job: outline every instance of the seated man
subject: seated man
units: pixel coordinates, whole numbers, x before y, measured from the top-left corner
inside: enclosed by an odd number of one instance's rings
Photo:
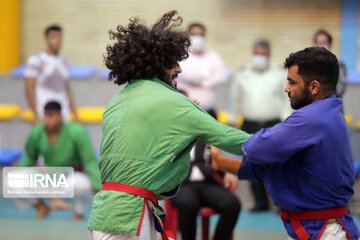
[[[178,225],[183,240],[195,240],[196,236],[196,218],[201,207],[210,207],[216,210],[221,215],[215,231],[214,238],[220,240],[231,239],[232,233],[237,221],[241,206],[239,201],[236,196],[232,193],[236,186],[238,181],[235,175],[228,173],[224,174],[223,172],[215,171],[206,167],[205,162],[203,158],[203,154],[205,146],[204,142],[199,141],[192,150],[189,175],[185,180],[182,185],[177,196],[172,199],[172,204],[178,208]]]
[[[285,66],[288,70],[288,83],[285,90],[289,97],[292,109],[297,110],[282,123],[278,124],[271,128],[263,129],[256,133],[245,142],[242,147],[244,158],[242,162],[236,159],[223,156],[218,150],[212,149],[215,168],[236,173],[240,179],[247,179],[263,183],[269,192],[275,205],[281,208],[281,217],[290,239],[310,240],[317,239],[359,239],[359,232],[348,209],[348,203],[353,194],[354,174],[349,130],[341,110],[343,101],[335,96],[339,72],[337,57],[323,47],[312,47],[292,54],[285,60]]]
[[[25,155],[19,165],[26,167],[35,165],[40,155],[44,158],[46,167],[64,167],[73,166],[75,171],[73,179],[68,180],[74,183],[74,200],[75,200],[73,220],[82,220],[84,211],[84,201],[86,196],[90,196],[92,190],[100,190],[101,186],[99,169],[97,165],[96,158],[87,133],[85,129],[79,124],[74,122],[68,123],[63,122],[61,111],[61,105],[57,102],[47,102],[44,108],[45,112],[44,122],[34,127],[29,136],[25,148]],[[32,203],[37,206],[37,218],[42,218],[51,210],[44,202],[37,199],[31,199]],[[58,199],[53,199],[52,204],[54,207],[67,208],[66,204]]]

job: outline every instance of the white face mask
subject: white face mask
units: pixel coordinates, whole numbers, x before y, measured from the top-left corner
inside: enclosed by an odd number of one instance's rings
[[[192,52],[199,53],[204,51],[205,49],[205,38],[203,36],[199,35],[192,35],[194,36],[190,36],[190,41],[191,43],[190,48],[190,52]]]
[[[252,67],[257,70],[263,70],[267,68],[269,63],[267,57],[263,55],[254,55],[252,59]]]

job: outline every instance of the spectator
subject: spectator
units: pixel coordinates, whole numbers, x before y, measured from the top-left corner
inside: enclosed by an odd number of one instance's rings
[[[46,103],[50,101],[56,101],[60,103],[62,107],[63,120],[69,120],[69,107],[77,120],[76,112],[68,80],[69,75],[65,58],[59,54],[62,38],[62,29],[56,25],[51,25],[45,29],[45,39],[47,47],[45,51],[30,56],[27,62],[25,71],[26,89],[26,93],[29,106],[34,114],[34,119],[33,123],[36,124],[43,120],[44,116],[43,110]]]
[[[23,159],[20,163],[20,166],[34,166],[40,155],[44,157],[45,165],[51,167],[62,167],[73,166],[75,170],[74,178],[68,181],[74,183],[74,198],[75,202],[74,209],[74,220],[79,220],[83,219],[84,207],[84,201],[93,188],[95,190],[100,190],[101,186],[100,179],[100,175],[93,149],[86,130],[79,123],[64,123],[62,119],[61,110],[61,105],[56,102],[48,102],[44,108],[44,122],[34,127],[29,136],[25,148],[25,155]],[[42,218],[51,210],[42,200],[32,199],[33,203],[37,208],[37,218]],[[59,200],[55,200],[56,204],[59,204]]]
[[[205,145],[202,141],[199,140],[191,152],[191,159],[189,175],[184,181],[177,196],[172,199],[172,204],[178,208],[178,224],[183,240],[195,239],[196,235],[196,219],[200,208],[205,206],[213,208],[221,215],[217,225],[213,239],[217,239],[221,240],[230,239],[241,209],[241,205],[236,196],[232,193],[235,189],[238,183],[237,177],[233,174],[216,171],[206,167],[206,166],[203,156]]]
[[[215,87],[226,82],[226,68],[224,63],[220,56],[216,52],[212,51],[206,50],[205,45],[205,40],[206,30],[204,25],[199,23],[193,23],[188,27],[188,31],[191,43],[189,57],[184,61],[179,63],[182,69],[182,73],[179,74],[178,81],[178,88],[187,92],[189,98],[198,100],[199,106],[212,115],[216,115],[215,108],[215,97],[216,99]]]
[[[315,46],[324,47],[328,50],[331,51],[332,45],[332,37],[330,33],[325,30],[321,29],[315,33],[314,38],[314,44]],[[336,86],[336,96],[342,98],[345,92],[347,84],[347,78],[346,67],[344,63],[340,61],[339,62],[339,77],[338,82]]]
[[[263,128],[271,127],[283,120],[292,112],[288,105],[288,100],[286,95],[282,90],[286,83],[286,72],[279,66],[270,62],[270,43],[266,40],[259,40],[253,44],[253,57],[252,62],[241,69],[237,72],[232,87],[231,102],[233,115],[236,116],[242,115],[244,119],[242,130],[253,134]],[[255,203],[251,211],[257,212],[260,211],[265,211],[269,209],[269,204],[267,194],[263,185],[258,183],[251,183],[251,189],[254,196]]]

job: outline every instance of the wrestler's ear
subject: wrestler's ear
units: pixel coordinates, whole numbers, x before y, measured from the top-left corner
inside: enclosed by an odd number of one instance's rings
[[[321,86],[319,82],[316,80],[312,80],[310,84],[309,85],[309,90],[312,95],[317,95],[320,91]]]

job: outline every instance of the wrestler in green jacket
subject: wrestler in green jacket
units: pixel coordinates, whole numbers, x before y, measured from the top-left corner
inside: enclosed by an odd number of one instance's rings
[[[102,127],[103,136],[100,150],[99,165],[102,183],[111,182],[126,184],[147,189],[156,194],[159,200],[166,198],[162,193],[169,192],[177,187],[187,176],[190,163],[190,151],[197,140],[216,146],[228,152],[238,155],[242,154],[241,147],[250,135],[234,128],[221,124],[189,99],[161,80],[156,78],[145,80],[136,80],[125,87],[121,92],[114,96],[104,112]],[[99,191],[93,201],[91,214],[88,224],[89,229],[112,233],[118,233],[132,235],[136,235],[144,205],[144,198],[123,192],[113,191]],[[150,202],[151,207],[159,217],[163,213]]]
[[[67,123],[63,123],[59,134],[54,144],[49,143],[44,123],[36,125],[32,130],[27,140],[25,148],[25,154],[19,165],[24,167],[27,166],[34,166],[41,154],[44,157],[45,165],[49,167],[71,167],[69,166],[84,168],[85,172],[89,177],[94,189],[100,190],[101,186],[99,170],[97,164],[96,157],[87,132],[83,126],[75,122]]]

